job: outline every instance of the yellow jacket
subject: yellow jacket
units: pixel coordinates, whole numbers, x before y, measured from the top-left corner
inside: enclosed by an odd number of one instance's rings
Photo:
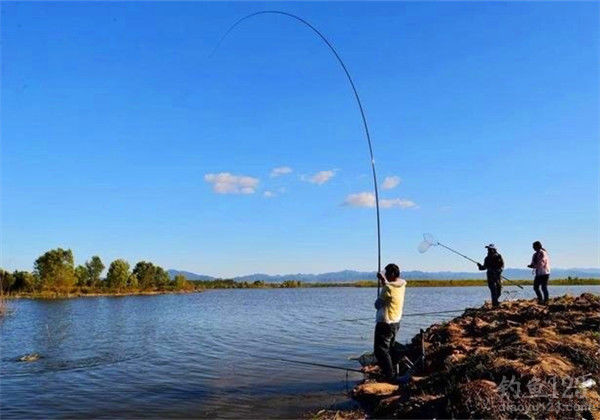
[[[406,281],[402,279],[398,279],[393,282],[386,282],[381,291],[379,297],[381,304],[377,312],[377,322],[396,323],[400,321],[402,317],[405,293],[406,285]]]

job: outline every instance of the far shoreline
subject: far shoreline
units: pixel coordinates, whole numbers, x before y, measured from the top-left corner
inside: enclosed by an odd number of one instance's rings
[[[224,281],[219,280],[211,281],[195,281],[191,280],[190,283],[195,285],[194,289],[180,290],[106,291],[91,291],[87,293],[80,290],[73,290],[67,293],[62,293],[58,291],[46,291],[30,293],[4,294],[3,298],[8,300],[19,299],[34,299],[45,300],[82,298],[89,297],[113,297],[146,296],[200,293],[212,290],[247,289],[262,290],[287,289],[326,288],[377,288],[377,283],[373,281],[364,281],[337,283],[305,283],[290,281],[279,283],[240,283],[228,280]],[[486,280],[477,279],[469,280],[432,280],[407,280],[407,287],[413,288],[442,287],[478,287],[487,286]],[[567,279],[553,279],[549,281],[549,286],[600,286],[600,279],[590,279],[569,278]],[[523,287],[533,287],[533,280],[510,280],[502,282],[505,287],[519,285]]]
[[[173,294],[184,294],[201,293],[206,290],[165,290],[163,291],[140,291],[118,292],[94,292],[90,293],[76,292],[64,293],[52,292],[30,293],[22,293],[11,295],[4,295],[3,298],[7,300],[30,299],[43,300],[66,299],[71,299],[83,297],[117,297],[140,296],[149,296]]]

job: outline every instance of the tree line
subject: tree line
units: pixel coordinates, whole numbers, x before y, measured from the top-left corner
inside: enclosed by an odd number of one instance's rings
[[[138,261],[132,269],[130,265],[125,259],[116,259],[109,264],[105,277],[101,277],[106,267],[99,256],[93,256],[82,265],[75,266],[73,254],[70,249],[57,248],[48,251],[35,260],[33,272],[15,270],[13,273],[0,269],[0,286],[3,293],[8,294],[32,294],[48,292],[52,293],[65,294],[76,292],[87,293],[154,291],[183,290],[193,290],[195,286],[179,273],[172,280],[162,267],[146,261]]]

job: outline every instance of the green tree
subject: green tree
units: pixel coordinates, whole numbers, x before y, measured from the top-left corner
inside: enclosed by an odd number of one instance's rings
[[[76,285],[80,287],[85,286],[89,284],[89,275],[88,271],[85,266],[79,265],[75,268]]]
[[[186,278],[185,275],[181,274],[177,274],[174,278],[173,283],[174,287],[179,290],[185,289],[186,288],[188,283]]]
[[[75,275],[73,255],[71,249],[65,250],[61,248],[57,248],[49,251],[44,254],[37,259],[34,264],[35,274],[39,276],[42,287],[66,291],[70,290],[76,280]]]
[[[20,292],[34,292],[38,287],[38,280],[35,275],[29,272],[25,271],[17,271],[15,270],[12,275],[14,279],[13,290]]]
[[[0,269],[0,280],[1,288],[3,293],[9,293],[13,288],[15,280],[13,275],[9,272],[2,269]]]
[[[98,287],[100,283],[100,277],[105,267],[101,260],[99,256],[93,256],[90,260],[85,263],[85,266],[88,272],[88,277],[89,285],[93,287]]]
[[[147,289],[153,286],[154,282],[154,278],[155,268],[153,264],[149,262],[143,261],[139,261],[135,266],[133,270],[133,274],[135,274],[138,281],[138,287],[141,289]]]
[[[130,274],[129,267],[130,269],[129,263],[122,259],[117,259],[110,264],[107,274],[106,281],[108,287],[115,290],[119,290],[126,287]]]
[[[156,266],[150,262],[140,261],[134,266],[133,273],[136,275],[140,289],[148,289],[153,287],[160,288],[164,288],[171,282],[168,274],[161,266]]]
[[[127,283],[128,288],[134,289],[138,289],[138,285],[139,287],[137,276],[133,273],[131,273],[128,278]]]
[[[170,279],[168,274],[162,267],[156,266],[155,265],[154,280],[154,286],[160,289],[164,288],[165,287],[169,284]]]

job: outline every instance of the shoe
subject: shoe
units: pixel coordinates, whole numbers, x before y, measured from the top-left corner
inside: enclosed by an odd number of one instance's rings
[[[405,385],[409,383],[411,378],[411,374],[406,374],[402,376],[397,376],[397,375],[392,378],[388,378],[384,380],[380,381],[383,382],[388,383],[394,385]]]
[[[407,374],[399,377],[397,377],[395,379],[397,384],[401,385],[405,385],[409,383],[411,378],[411,374]]]

